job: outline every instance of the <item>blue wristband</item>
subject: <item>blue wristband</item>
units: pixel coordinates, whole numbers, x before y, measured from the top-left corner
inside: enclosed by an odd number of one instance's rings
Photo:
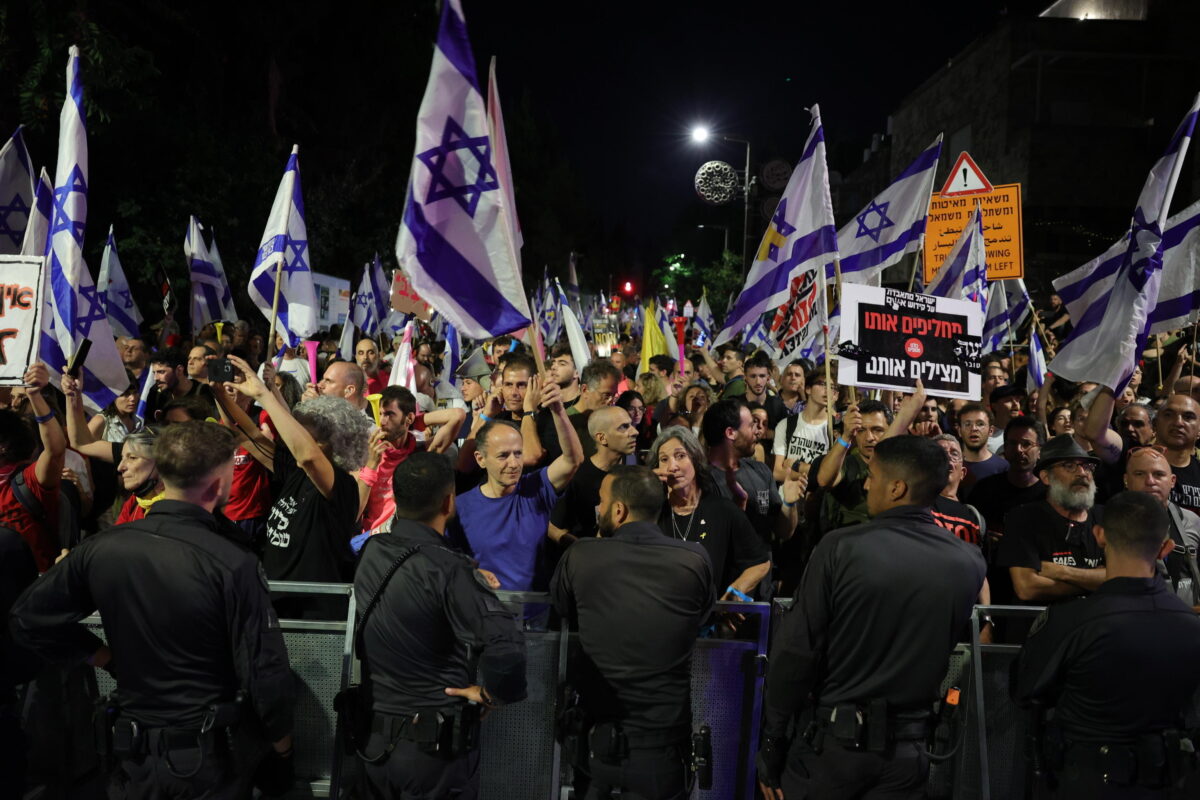
[[[731,593],[744,602],[753,602],[753,598],[746,594],[738,590],[732,586],[727,587],[727,593]]]
[[[492,421],[492,418],[482,413],[478,415],[480,419],[485,420],[483,421],[488,422]]]
[[[840,445],[847,449],[847,450],[851,448],[851,444],[846,440],[840,437],[838,437],[836,441]]]
[[[50,421],[55,418],[52,410],[43,416],[34,416],[35,421],[39,424],[44,424]]]

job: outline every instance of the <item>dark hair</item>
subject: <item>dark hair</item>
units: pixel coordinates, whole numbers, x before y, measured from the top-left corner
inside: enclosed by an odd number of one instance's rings
[[[948,456],[940,445],[924,437],[905,434],[883,439],[876,446],[872,463],[877,464],[890,475],[905,480],[908,485],[913,504],[925,506],[930,505],[946,486],[949,474],[949,463]]]
[[[645,407],[645,401],[640,392],[631,389],[624,392],[617,398],[614,405],[628,411],[634,400],[641,401]]]
[[[1149,494],[1132,491],[1122,491],[1111,497],[1105,502],[1101,524],[1108,544],[1112,549],[1152,562],[1157,558],[1159,550],[1167,538],[1170,521],[1166,508]]]
[[[162,364],[167,366],[173,370],[179,367],[185,367],[187,360],[187,356],[181,349],[173,347],[168,347],[157,351],[149,357],[149,364]]]
[[[710,406],[705,412],[701,422],[701,435],[707,447],[715,447],[724,440],[726,429],[731,428],[737,429],[741,424],[740,410],[748,406],[743,399],[736,397],[730,397],[719,401]]]
[[[722,357],[728,352],[732,352],[737,360],[741,362],[745,362],[745,355],[739,348],[732,344],[722,345],[720,349],[720,353]]]
[[[416,399],[412,392],[403,386],[393,385],[385,388],[381,394],[380,405],[380,409],[384,408],[390,403],[395,402],[402,414],[416,414]]]
[[[493,419],[485,423],[475,435],[476,449],[481,452],[486,451],[488,439],[496,428],[502,426],[507,427],[520,433],[520,427],[512,421],[508,420]]]
[[[980,402],[970,402],[963,405],[958,412],[957,417],[960,421],[965,415],[975,413],[983,413],[990,424],[993,420],[993,415],[989,407],[985,406]]]
[[[0,463],[7,464],[18,463],[28,460],[33,454],[36,444],[36,439],[27,417],[11,409],[0,409]]]
[[[201,343],[198,343],[193,345],[192,349],[201,348],[205,351],[203,355],[207,357],[208,356],[215,356],[219,354],[212,348],[205,344]],[[190,349],[189,351],[189,357],[190,355]]]
[[[519,352],[512,352],[504,355],[500,360],[503,364],[501,375],[502,381],[504,373],[512,369],[525,369],[531,377],[537,373],[536,365],[533,359],[529,356]]]
[[[283,398],[285,405],[290,409],[295,407],[301,400],[303,394],[303,390],[297,378],[292,373],[276,371],[276,377],[280,382],[279,391]]]
[[[617,465],[609,471],[607,478],[611,479],[610,490],[611,501],[621,502],[629,508],[632,521],[637,521],[656,518],[662,510],[664,495],[664,490],[662,482],[649,467],[637,465]]]
[[[864,416],[870,414],[881,413],[884,415],[886,422],[890,425],[893,419],[892,412],[885,404],[880,401],[871,399],[867,399],[859,402],[858,407],[859,413]]]
[[[745,361],[743,369],[747,371],[752,368],[764,368],[770,371],[773,362],[769,356],[761,350],[756,352]]]
[[[157,436],[153,448],[153,456],[160,476],[167,487],[187,489],[197,486],[217,468],[232,460],[237,446],[235,437],[229,429],[215,423],[191,420],[183,423],[168,426]]]
[[[446,496],[455,490],[455,473],[449,461],[444,455],[427,452],[415,452],[397,466],[392,476],[392,485],[395,502],[395,518],[425,521],[436,516],[441,509]]]
[[[548,358],[551,360],[566,356],[571,358],[574,364],[574,355],[570,345],[569,341],[559,341],[548,351]]]
[[[1045,444],[1046,438],[1046,433],[1044,427],[1035,419],[1031,417],[1021,416],[1010,420],[1005,427],[1004,434],[1004,441],[1007,442],[1010,431],[1017,430],[1034,430],[1039,446]]]
[[[668,355],[662,354],[651,356],[648,363],[653,367],[668,374],[674,371],[676,366],[677,360]]]
[[[582,383],[592,390],[596,390],[603,379],[610,378],[619,383],[621,379],[621,372],[608,359],[597,359],[592,361],[582,370],[580,378]]]
[[[168,401],[162,408],[163,419],[165,420],[167,413],[173,410],[182,409],[191,421],[205,421],[214,415],[215,411],[212,404],[195,395],[190,395]]]

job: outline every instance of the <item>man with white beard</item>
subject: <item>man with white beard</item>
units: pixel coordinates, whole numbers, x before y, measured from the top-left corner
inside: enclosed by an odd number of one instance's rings
[[[1094,536],[1093,529],[1099,522],[1101,508],[1094,505],[1096,490],[1094,472],[1100,460],[1082,449],[1068,433],[1050,439],[1041,449],[1041,456],[1033,472],[1049,487],[1044,500],[1015,507],[1005,517],[1005,533],[996,556],[997,565],[1008,569],[1016,602],[1043,605],[1092,592],[1106,580],[1103,551]]]

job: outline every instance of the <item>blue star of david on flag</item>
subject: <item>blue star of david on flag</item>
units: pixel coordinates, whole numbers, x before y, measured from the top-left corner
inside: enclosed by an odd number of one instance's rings
[[[429,204],[443,199],[452,198],[473,218],[481,195],[485,192],[499,189],[499,180],[495,169],[491,162],[491,146],[489,136],[470,137],[453,117],[447,117],[440,145],[417,154],[417,158],[427,166],[431,173],[431,183],[424,203]],[[474,157],[477,164],[477,171],[473,182],[468,182],[466,164],[458,151],[466,150]],[[448,175],[447,171],[453,165],[455,174]],[[456,185],[455,178],[462,180]]]
[[[86,180],[77,164],[71,172],[68,184],[57,187],[54,191],[54,209],[53,220],[50,234],[51,238],[60,231],[69,231],[77,244],[81,246],[86,226],[85,220],[73,220],[66,206],[70,194],[78,192],[86,196],[87,190]]]
[[[856,237],[869,236],[873,241],[878,242],[881,232],[887,228],[891,227],[895,224],[886,214],[891,201],[880,204],[873,200],[856,219],[858,226]],[[873,214],[877,215],[878,219],[873,227],[868,225],[868,219]]]
[[[76,332],[85,338],[90,338],[92,325],[96,322],[106,320],[104,305],[94,285],[89,286],[85,285],[80,287],[78,295],[83,302],[77,307],[78,313],[76,317]]]
[[[13,197],[12,202],[6,205],[0,205],[0,235],[7,235],[12,241],[15,246],[20,247],[23,243],[25,227],[16,228],[8,221],[11,214],[23,214],[28,222],[30,208],[18,194]]]
[[[292,256],[286,260],[284,271],[285,276],[297,272],[302,272],[309,269],[305,258],[307,247],[307,240],[293,239],[289,238],[287,246],[292,252]]]

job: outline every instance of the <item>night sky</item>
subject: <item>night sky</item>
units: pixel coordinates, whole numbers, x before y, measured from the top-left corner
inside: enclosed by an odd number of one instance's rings
[[[730,143],[692,144],[688,134],[693,124],[704,121],[714,131],[751,138],[756,164],[778,156],[794,163],[808,130],[807,106],[819,102],[826,131],[831,169],[849,172],[858,164],[872,133],[884,131],[888,113],[911,91],[1011,7],[1028,14],[1027,5],[997,2],[847,3],[790,2],[620,3],[595,4],[585,13],[572,4],[521,4],[466,0],[464,10],[481,70],[492,53],[497,56],[500,88],[509,99],[527,90],[559,129],[563,145],[583,180],[581,190],[590,208],[610,229],[619,224],[636,234],[638,254],[649,259],[666,253],[671,246],[687,246],[687,237],[719,250],[719,234],[695,230],[695,221],[740,225],[740,202],[723,209],[705,208],[691,187],[698,165],[715,157],[742,168],[745,147]],[[513,164],[519,182],[522,165]]]

